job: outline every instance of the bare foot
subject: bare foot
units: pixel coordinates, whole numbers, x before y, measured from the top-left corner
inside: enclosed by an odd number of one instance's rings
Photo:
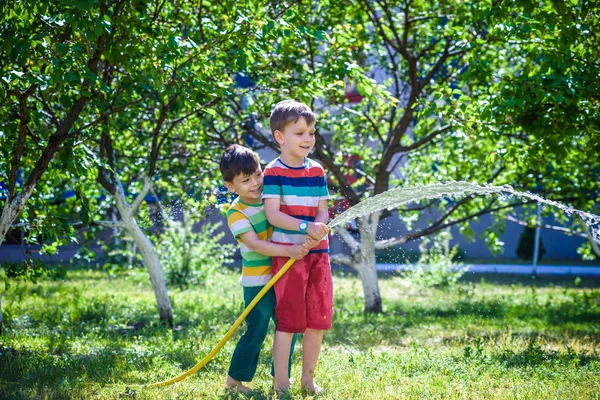
[[[311,379],[312,380],[302,383],[302,389],[309,394],[313,395],[317,395],[325,391],[324,390],[324,389],[318,385]]]
[[[275,392],[280,393],[287,393],[289,390],[291,386],[290,379],[282,379],[276,380],[274,376],[273,379],[273,388]]]
[[[247,393],[251,391],[251,389],[243,384],[241,381],[236,380],[232,378],[228,375],[227,377],[226,384],[226,388],[232,390],[238,391],[242,393]]]
[[[275,387],[274,385],[274,391],[279,395],[284,395],[288,393],[290,388],[289,386],[279,386]]]

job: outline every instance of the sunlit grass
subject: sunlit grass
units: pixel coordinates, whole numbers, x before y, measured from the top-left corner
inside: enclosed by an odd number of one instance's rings
[[[600,391],[600,292],[593,281],[574,287],[572,280],[556,284],[538,280],[533,287],[530,280],[500,283],[464,282],[448,290],[418,288],[389,275],[380,281],[385,311],[383,315],[364,315],[360,281],[351,276],[335,276],[335,305],[334,328],[326,334],[317,374],[318,381],[327,390],[322,399],[468,398],[598,398]],[[266,341],[257,376],[250,386],[256,390],[248,397],[228,394],[223,390],[223,383],[238,332],[213,361],[196,375],[176,385],[160,389],[144,390],[130,385],[160,381],[173,377],[194,366],[221,338],[242,311],[243,302],[237,274],[216,277],[202,287],[184,291],[170,290],[176,326],[172,331],[157,324],[156,303],[145,271],[132,271],[115,276],[99,271],[71,270],[64,282],[45,281],[37,285],[18,285],[3,295],[5,333],[0,338],[0,397],[15,398],[252,398],[259,399],[272,398],[270,370],[272,335]],[[301,358],[298,350],[293,370],[294,385],[290,398],[303,397],[298,386]]]

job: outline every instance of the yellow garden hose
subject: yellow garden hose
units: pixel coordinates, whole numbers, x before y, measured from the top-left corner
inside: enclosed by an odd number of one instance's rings
[[[253,308],[261,299],[265,294],[286,272],[293,264],[296,260],[290,258],[284,265],[278,273],[273,276],[270,280],[255,297],[238,318],[229,330],[213,350],[203,359],[192,368],[180,375],[171,379],[156,383],[144,385],[141,385],[146,388],[150,388],[168,386],[180,381],[186,378],[200,370],[205,365],[215,356],[230,338]]]

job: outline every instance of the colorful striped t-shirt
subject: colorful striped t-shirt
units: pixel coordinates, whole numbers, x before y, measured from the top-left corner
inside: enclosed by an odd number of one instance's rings
[[[267,165],[264,171],[264,178],[263,199],[272,198],[280,198],[280,211],[293,217],[308,221],[314,222],[318,209],[318,201],[330,199],[324,172],[321,165],[309,158],[305,158],[305,164],[301,167],[292,167],[285,164],[278,158]],[[300,244],[304,242],[306,235],[297,230],[286,230],[275,226],[272,238],[272,243],[289,244]],[[328,252],[328,241],[326,236],[317,247],[312,248],[310,253],[317,253]]]
[[[228,209],[227,216],[227,222],[230,230],[239,244],[242,257],[242,275],[240,279],[241,285],[247,287],[263,286],[272,278],[271,269],[271,257],[259,254],[245,245],[240,237],[243,233],[255,231],[260,240],[268,240],[271,236],[273,232],[273,228],[267,221],[265,210],[264,203],[255,204],[251,204],[241,201],[238,197],[233,201]]]

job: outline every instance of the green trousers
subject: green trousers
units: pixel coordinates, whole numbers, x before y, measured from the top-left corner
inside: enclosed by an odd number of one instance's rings
[[[252,381],[256,371],[259,360],[259,355],[264,341],[268,332],[269,323],[272,318],[275,322],[275,313],[276,297],[272,287],[256,305],[248,315],[245,320],[247,324],[246,331],[239,340],[233,353],[228,374],[234,379],[244,382]],[[245,307],[247,307],[257,294],[262,290],[263,286],[257,287],[243,287]],[[292,356],[297,336],[298,335],[294,335],[291,346],[288,374],[291,372]],[[273,366],[270,373],[273,375]]]

